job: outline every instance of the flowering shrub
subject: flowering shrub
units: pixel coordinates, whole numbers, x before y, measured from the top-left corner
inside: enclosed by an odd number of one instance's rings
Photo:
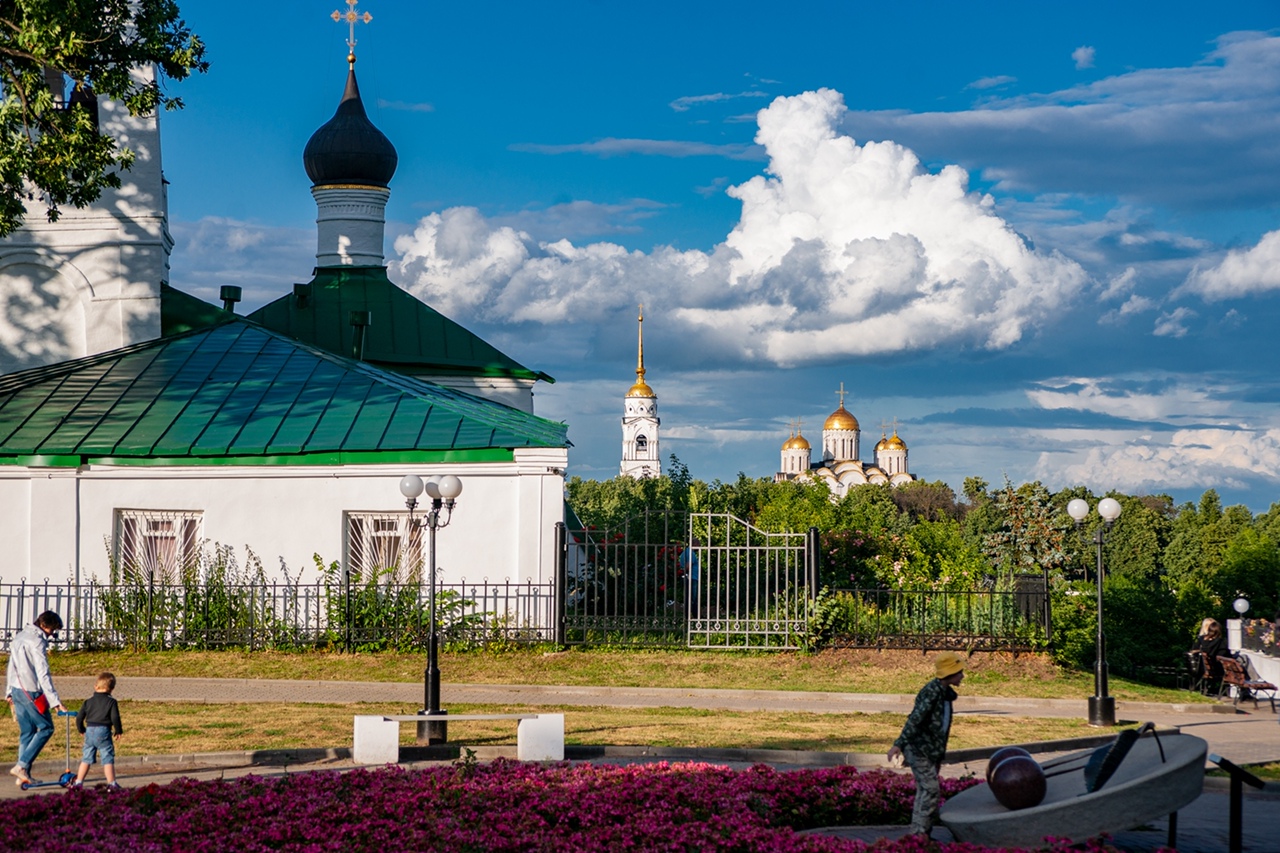
[[[1280,655],[1280,630],[1280,626],[1265,619],[1244,619],[1242,623],[1242,645],[1245,649],[1271,655]]]
[[[66,853],[107,850],[156,851],[351,851],[498,851],[761,851],[861,851],[862,842],[795,833],[815,826],[906,823],[914,791],[910,776],[882,771],[862,773],[846,767],[781,772],[761,765],[742,772],[707,764],[668,764],[605,766],[563,764],[544,766],[498,761],[459,772],[454,766],[408,772],[394,768],[204,782],[186,780],[123,791],[81,790],[5,803],[0,809],[0,849],[15,851],[55,850]],[[964,843],[941,848],[908,839],[881,844],[876,850],[895,853],[941,849],[966,853],[983,849]],[[971,780],[942,780],[943,795],[948,797],[976,782]],[[1071,851],[1102,851],[1101,846],[1073,845]]]

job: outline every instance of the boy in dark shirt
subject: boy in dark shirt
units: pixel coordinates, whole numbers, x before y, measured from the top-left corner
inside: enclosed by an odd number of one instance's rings
[[[117,741],[123,733],[118,704],[112,694],[116,685],[116,678],[111,672],[103,672],[97,677],[94,695],[85,701],[77,716],[77,728],[85,737],[82,758],[73,787],[81,786],[92,764],[97,759],[103,766],[104,774],[109,787],[117,788],[114,765],[115,753],[113,738]]]
[[[955,689],[964,679],[965,661],[955,651],[944,651],[935,658],[935,678],[926,684],[917,695],[914,707],[887,756],[892,765],[904,759],[911,768],[917,786],[909,833],[928,836],[937,822],[940,793],[939,770],[946,753],[953,714],[952,704],[957,697]]]

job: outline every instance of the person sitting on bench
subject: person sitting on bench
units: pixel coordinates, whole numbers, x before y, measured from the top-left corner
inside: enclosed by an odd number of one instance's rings
[[[1223,676],[1222,664],[1217,660],[1219,655],[1230,656],[1230,652],[1226,638],[1222,635],[1221,626],[1216,620],[1209,618],[1202,621],[1200,633],[1193,647],[1192,652],[1200,657],[1202,670],[1207,680],[1216,683],[1220,683]]]

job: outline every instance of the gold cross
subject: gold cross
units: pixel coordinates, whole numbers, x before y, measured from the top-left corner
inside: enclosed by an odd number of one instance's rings
[[[844,407],[844,399],[848,392],[844,391],[843,382],[840,382],[840,390],[838,391],[839,403],[840,407]]]
[[[372,19],[372,15],[366,11],[362,14],[356,11],[359,0],[344,0],[349,8],[345,13],[335,10],[330,17],[336,22],[340,23],[344,21],[349,24],[349,36],[347,42],[349,50],[348,61],[354,63],[354,49],[357,42],[354,35],[354,29],[357,22],[370,23]]]

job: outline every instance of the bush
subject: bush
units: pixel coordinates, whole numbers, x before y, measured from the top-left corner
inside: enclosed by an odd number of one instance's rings
[[[1129,576],[1112,576],[1104,582],[1103,615],[1107,662],[1111,671],[1119,674],[1134,675],[1152,668],[1173,665],[1187,648],[1185,637],[1177,618],[1177,602],[1175,596],[1160,583]],[[1081,670],[1092,670],[1096,660],[1096,586],[1086,582],[1072,582],[1057,586],[1051,595],[1054,631],[1052,649],[1055,660],[1064,665]]]

